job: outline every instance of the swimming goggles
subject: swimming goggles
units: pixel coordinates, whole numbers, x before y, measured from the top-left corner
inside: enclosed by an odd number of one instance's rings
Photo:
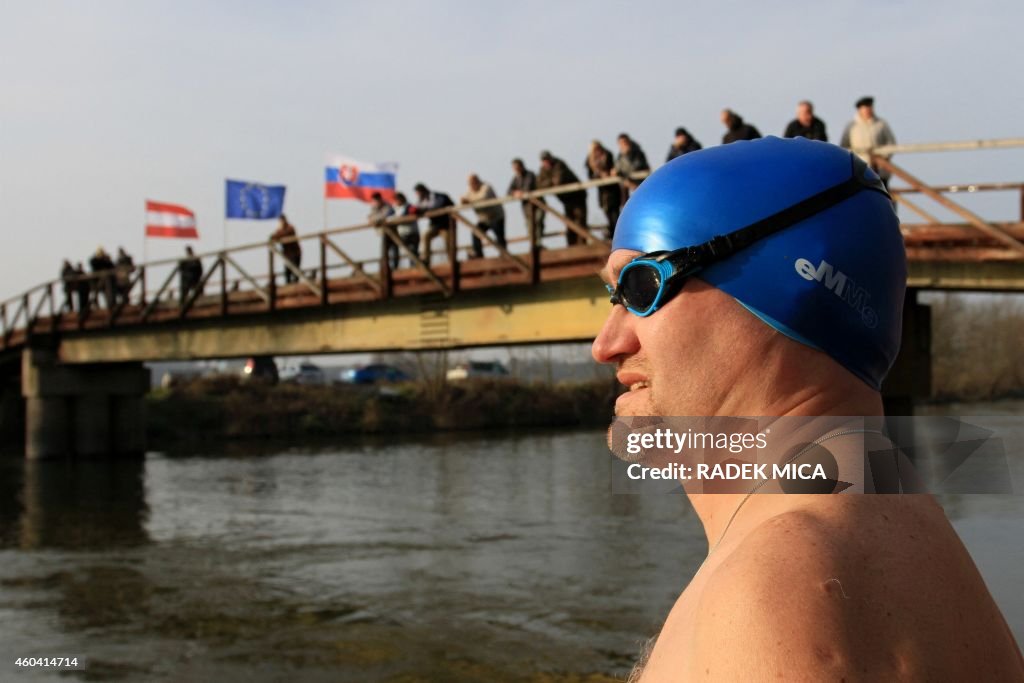
[[[606,284],[612,305],[621,304],[630,312],[642,318],[651,315],[683,289],[686,280],[714,263],[724,260],[757,241],[780,231],[827,209],[864,190],[873,190],[890,197],[879,176],[873,172],[863,160],[851,153],[852,175],[848,179],[754,223],[724,235],[719,235],[702,244],[673,250],[649,252],[636,257],[620,270],[616,287]]]

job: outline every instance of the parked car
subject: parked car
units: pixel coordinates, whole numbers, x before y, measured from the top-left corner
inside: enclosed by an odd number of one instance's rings
[[[296,365],[288,366],[281,370],[280,377],[282,382],[306,385],[320,385],[325,383],[325,374],[319,366],[307,361]]]
[[[268,382],[275,385],[279,379],[278,369],[272,356],[258,356],[248,358],[243,369],[243,379],[250,381],[255,380]]]
[[[403,382],[410,381],[411,377],[407,373],[396,367],[384,364],[372,364],[356,368],[349,369],[341,372],[341,380],[346,383],[355,384],[370,384]]]
[[[508,370],[499,362],[495,361],[468,361],[456,365],[452,368],[448,370],[446,376],[449,381],[457,381],[475,378],[505,379],[510,377]]]

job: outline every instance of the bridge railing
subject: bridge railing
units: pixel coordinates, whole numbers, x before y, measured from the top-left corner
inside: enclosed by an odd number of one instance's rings
[[[892,145],[874,149],[870,159],[874,165],[906,183],[906,188],[892,188],[894,200],[925,221],[917,224],[905,222],[901,224],[908,251],[908,258],[919,258],[925,255],[936,260],[974,261],[995,260],[1024,260],[1024,183],[982,183],[950,184],[939,186],[929,185],[890,159],[892,154],[983,150],[1024,146],[1024,138],[902,145]],[[1001,192],[1012,191],[1018,193],[1019,222],[1000,222],[988,221],[949,196],[961,193]],[[951,224],[942,221],[907,196],[912,194],[924,196],[965,221],[961,224]]]
[[[601,187],[640,181],[646,173],[630,178],[603,178],[436,210],[374,224],[369,222],[308,233],[277,241],[262,240],[196,255],[194,261],[175,258],[143,262],[129,272],[113,270],[45,282],[0,303],[0,349],[23,343],[35,334],[203,318],[430,293],[448,297],[467,287],[538,282],[556,268],[577,275],[595,272],[594,264],[605,259],[609,242],[596,226],[579,224],[546,200]],[[929,186],[891,161],[890,153],[937,151],[936,146],[912,145],[878,149],[873,161],[907,183],[907,188],[893,188],[894,199],[925,222],[902,224],[910,259],[983,260],[1024,260],[1024,183],[993,183]],[[467,212],[499,205],[516,211],[524,203],[560,226],[539,236],[527,223],[527,235],[508,238],[505,248],[481,230]],[[987,222],[948,197],[963,192],[1017,192],[1020,196],[1020,222]],[[443,248],[428,255],[410,250],[397,232],[401,224],[440,218],[446,219]],[[381,249],[372,255],[351,253],[348,239],[352,234],[377,232]],[[910,197],[927,196],[964,219],[966,223],[943,223]],[[475,236],[494,256],[482,260],[458,258],[472,248],[461,235]],[[951,149],[975,149],[1002,145],[1006,140],[944,144]],[[387,244],[395,245],[408,268],[393,269],[387,258]],[[543,241],[560,235],[577,245],[559,250],[544,249]],[[297,264],[289,256],[291,242],[299,244],[305,258]]]
[[[307,233],[278,240],[263,240],[194,255],[194,259],[174,258],[153,260],[125,269],[114,269],[47,281],[0,303],[0,349],[25,341],[34,334],[186,318],[272,310],[284,305],[332,304],[337,298],[331,291],[339,281],[348,283],[348,300],[379,299],[395,295],[396,282],[416,281],[415,292],[436,292],[448,297],[462,289],[462,267],[469,261],[458,258],[474,248],[459,237],[467,231],[497,256],[485,259],[488,270],[504,272],[495,281],[535,283],[541,280],[543,240],[572,235],[579,245],[606,249],[610,241],[595,232],[601,226],[579,225],[544,199],[643,179],[648,173],[640,173],[628,179],[611,177],[553,187],[430,211],[377,223],[368,222]],[[562,226],[539,235],[527,225],[527,235],[508,237],[504,247],[465,213],[494,206],[516,207],[526,202]],[[448,219],[441,250],[433,249],[431,256],[444,256],[442,264],[408,248],[396,229],[404,224],[440,218]],[[381,250],[372,257],[354,255],[341,243],[348,235],[376,231],[381,238]],[[410,268],[391,269],[385,244],[394,244]],[[298,243],[305,258],[297,264],[285,253],[289,244]],[[265,273],[242,264],[253,259],[252,253],[263,253]]]

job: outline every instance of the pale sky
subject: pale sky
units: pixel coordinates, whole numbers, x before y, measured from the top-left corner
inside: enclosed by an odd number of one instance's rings
[[[418,180],[459,198],[468,172],[477,172],[502,192],[510,179],[509,159],[520,155],[535,169],[539,150],[550,149],[580,173],[588,141],[596,137],[612,148],[615,135],[626,130],[643,146],[652,162],[662,162],[676,125],[685,125],[705,146],[721,141],[720,109],[731,106],[765,134],[781,134],[799,99],[810,98],[836,141],[860,96],[870,93],[902,143],[1021,136],[1024,132],[1019,35],[1024,9],[1020,2],[705,3],[653,2],[65,2],[4,0],[0,7],[0,197],[5,215],[0,300],[56,276],[62,257],[85,261],[98,245],[124,246],[141,258],[145,198],[187,205],[197,212],[201,251],[222,245],[225,177],[288,185],[286,211],[301,233],[323,227],[323,167],[328,153],[400,164],[399,187],[408,192]],[[897,160],[932,183],[1023,179],[1024,150],[903,157]],[[264,239],[274,223],[234,222],[228,240],[235,244]],[[367,209],[356,202],[333,202],[329,210],[332,227],[359,221]],[[988,206],[991,219],[1016,218],[1020,200],[1011,195]],[[185,242],[150,239],[150,258],[178,255]],[[352,247],[363,258],[377,251],[377,240],[366,237]]]

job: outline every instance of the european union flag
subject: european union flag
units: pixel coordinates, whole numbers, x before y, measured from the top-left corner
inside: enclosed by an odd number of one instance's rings
[[[226,180],[226,218],[245,219],[269,219],[279,217],[282,213],[286,186],[273,186],[244,181]]]

